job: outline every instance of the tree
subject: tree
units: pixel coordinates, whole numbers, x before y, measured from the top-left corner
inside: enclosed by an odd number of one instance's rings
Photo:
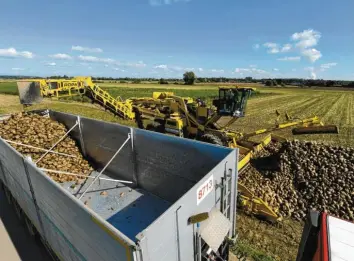
[[[276,85],[282,85],[283,82],[282,79],[275,79]]]
[[[193,85],[196,79],[196,76],[193,71],[188,71],[190,72],[185,72],[183,75],[183,79],[186,85]]]
[[[334,86],[335,82],[332,80],[328,80],[326,83],[327,88],[328,87],[330,87]]]
[[[267,80],[265,83],[266,86],[273,86],[274,84],[272,80]]]
[[[159,84],[168,84],[168,81],[162,78],[159,80]]]

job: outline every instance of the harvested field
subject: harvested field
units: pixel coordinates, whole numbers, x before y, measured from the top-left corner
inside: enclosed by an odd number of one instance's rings
[[[64,125],[47,118],[32,114],[30,115],[19,113],[6,120],[0,122],[0,135],[3,139],[48,150],[58,141],[64,136],[67,131]],[[88,162],[84,159],[74,141],[70,137],[66,137],[57,145],[53,151],[73,156],[72,157],[51,153],[49,153],[43,157],[41,156],[45,154],[45,152],[40,150],[10,143],[16,150],[26,156],[30,156],[34,162],[41,158],[42,158],[37,164],[38,167],[47,169],[64,171],[82,175],[89,175],[93,169],[91,167]],[[77,181],[81,180],[76,176],[72,176],[61,174],[47,173],[52,179],[58,182]]]
[[[334,135],[323,134],[315,135],[301,135],[296,138],[303,140],[311,140],[320,141],[332,145],[350,146],[354,147],[354,90],[341,88],[337,90],[330,89],[326,90],[322,89],[296,88],[277,88],[259,87],[256,94],[248,103],[246,113],[246,117],[238,120],[231,127],[236,130],[245,132],[249,132],[266,127],[274,126],[276,117],[275,110],[279,110],[282,113],[288,112],[292,117],[310,117],[316,115],[320,117],[325,124],[334,124],[339,127],[340,135]],[[181,96],[189,96],[195,98],[200,97],[204,99],[209,100],[217,96],[217,85],[208,85],[208,87],[201,89],[202,84],[190,87],[169,85],[167,88],[158,84],[117,84],[110,83],[108,87],[103,88],[115,97],[120,96],[124,98],[134,97],[151,97],[153,91],[172,91]],[[128,121],[124,121],[105,112],[99,107],[94,107],[88,103],[77,102],[63,103],[51,101],[50,103],[37,105],[33,108],[52,108],[59,111],[81,114],[85,116],[116,122],[128,125],[136,125]],[[1,106],[0,113],[4,113],[17,111],[21,111],[18,100],[9,97],[3,98],[0,97],[1,100],[11,99],[11,106],[8,101],[5,107]],[[6,93],[9,87],[14,95],[17,91],[15,82],[0,83],[0,93]],[[275,133],[277,134],[292,139],[293,137],[290,130],[282,130]],[[87,106],[91,106],[92,109],[87,110]]]
[[[279,95],[266,96],[251,100],[248,104],[245,118],[241,118],[232,125],[232,128],[239,131],[248,132],[273,126],[276,118],[274,110],[278,110],[282,113],[288,112],[291,116],[300,118],[318,116],[326,124],[336,124],[339,128],[339,135],[332,134],[304,135],[295,137],[301,140],[309,140],[322,142],[331,145],[337,145],[354,147],[354,90],[337,90],[339,91],[330,90],[294,89],[287,89],[267,88],[266,92],[274,93]],[[277,134],[293,140],[294,137],[289,129],[275,132]]]
[[[296,260],[297,250],[301,239],[301,235],[303,227],[303,223],[291,220],[285,220],[281,223],[272,225],[266,222],[261,221],[257,218],[248,216],[239,211],[237,218],[237,231],[239,235],[237,245],[232,250],[236,255],[240,257],[244,256],[252,258],[251,260],[267,261],[271,261],[275,260],[280,261],[292,261]]]
[[[44,99],[41,104],[39,104],[26,108],[24,110],[46,109],[50,109],[62,112],[77,114],[86,117],[98,119],[110,122],[118,123],[130,126],[136,126],[135,122],[124,120],[104,110],[101,106],[88,103],[76,102],[71,101],[69,102],[59,101]],[[23,106],[20,104],[18,96],[0,94],[0,103],[1,105],[0,110],[0,114],[16,113],[24,111]]]

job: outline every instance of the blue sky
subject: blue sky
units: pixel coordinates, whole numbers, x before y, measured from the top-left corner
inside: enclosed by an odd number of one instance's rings
[[[294,77],[354,80],[354,0],[331,1],[325,0],[188,0],[118,0],[114,1],[70,0],[53,1],[31,0],[5,0],[1,2],[0,17],[0,74],[18,74],[46,76],[56,74],[125,77],[181,77],[185,70],[194,70],[198,77],[220,76],[231,77],[240,77],[251,76],[256,78],[271,77]]]

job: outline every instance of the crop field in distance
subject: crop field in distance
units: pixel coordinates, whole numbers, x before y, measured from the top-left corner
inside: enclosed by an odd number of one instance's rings
[[[354,89],[333,89],[281,87],[274,88],[259,86],[249,86],[257,88],[257,92],[248,102],[246,113],[246,117],[237,120],[230,128],[244,132],[248,132],[273,126],[276,118],[275,109],[283,113],[288,112],[293,118],[300,118],[318,116],[326,124],[336,124],[339,128],[339,135],[332,134],[293,136],[290,130],[284,130],[274,133],[286,138],[316,141],[332,145],[354,147]],[[236,248],[237,253],[246,253],[254,260],[268,261],[275,260],[295,260],[303,224],[292,220],[288,220],[280,225],[275,226],[264,223],[254,218],[239,213],[237,223],[239,234],[239,242]],[[209,102],[218,95],[217,87],[227,84],[198,84],[194,86],[188,86],[171,84],[167,85],[153,84],[106,83],[97,83],[114,97],[120,96],[124,99],[131,97],[152,97],[152,91],[168,91],[173,92],[177,95],[195,98],[202,98]],[[83,102],[66,100],[62,101],[44,99],[43,103],[30,107],[30,109],[42,109],[47,108],[60,111],[127,125],[135,126],[135,122],[123,120],[104,110],[99,105]],[[24,109],[19,103],[16,82],[0,82],[0,114],[19,112]]]
[[[262,128],[274,126],[276,117],[275,110],[279,110],[282,113],[288,112],[293,118],[299,118],[317,116],[326,124],[334,124],[339,127],[340,135],[312,135],[296,136],[295,138],[303,140],[313,140],[330,144],[345,146],[354,146],[354,90],[332,89],[327,90],[321,89],[299,88],[273,88],[256,86],[257,90],[248,103],[245,117],[238,120],[233,124],[232,128],[239,131],[248,132]],[[124,99],[131,97],[152,97],[152,92],[157,91],[169,91],[181,96],[205,99],[207,102],[218,96],[217,87],[221,85],[206,84],[193,86],[189,86],[169,84],[168,86],[157,84],[131,84],[109,83],[100,83],[99,85],[107,91],[114,97],[120,96]],[[74,103],[66,99],[67,103],[56,101],[47,101],[47,103],[34,106],[36,108],[42,108],[46,107],[66,112],[78,113],[88,117],[98,117],[106,120],[123,123],[130,125],[134,125],[134,123],[124,121],[105,112],[98,106],[94,106],[88,103]],[[13,94],[17,95],[17,88],[15,82],[0,82],[0,94]],[[6,105],[0,107],[0,112],[10,112],[12,108],[16,111],[23,109],[18,103],[18,97],[15,103],[8,107]],[[287,138],[294,138],[289,130],[283,130],[276,133]],[[93,109],[87,111],[88,106]],[[110,116],[102,116],[106,114]]]

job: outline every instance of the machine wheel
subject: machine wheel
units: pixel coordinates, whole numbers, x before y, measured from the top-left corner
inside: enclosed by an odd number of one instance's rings
[[[199,140],[203,142],[204,142],[217,145],[221,146],[225,146],[224,145],[221,139],[217,136],[213,134],[205,134],[201,136]]]
[[[148,123],[145,129],[148,130],[161,133],[164,133],[164,126],[160,124],[156,123],[150,123],[149,125]]]

